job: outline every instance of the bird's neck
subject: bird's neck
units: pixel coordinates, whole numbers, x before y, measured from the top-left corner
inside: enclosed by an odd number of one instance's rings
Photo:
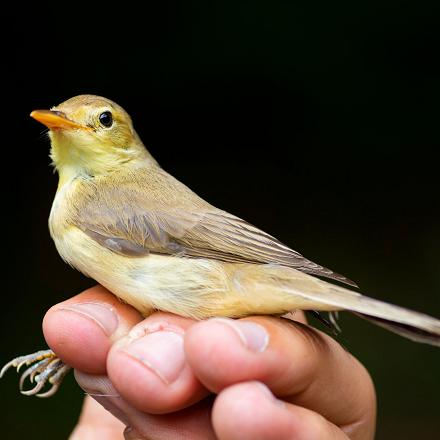
[[[77,167],[75,166],[65,165],[61,167],[59,167],[55,166],[59,176],[58,189],[59,190],[64,186],[80,176],[86,176],[87,174]]]
[[[101,151],[94,151],[93,147],[87,148],[74,148],[52,141],[51,156],[54,165],[59,175],[59,189],[67,183],[79,177],[90,179],[96,177],[119,173],[125,169],[129,170],[133,170],[137,168],[154,167],[159,165],[141,143],[138,147],[128,150],[122,150],[116,153],[112,153],[107,150],[104,155]]]
[[[147,156],[143,158],[134,159],[127,163],[112,167],[110,166],[107,168],[100,167],[98,172],[96,172],[92,169],[82,166],[77,163],[67,164],[60,166],[54,165],[57,171],[59,176],[58,190],[67,185],[78,178],[92,181],[96,178],[109,177],[113,175],[129,174],[138,169],[144,169],[157,168],[159,167],[157,163],[154,159],[150,160]]]

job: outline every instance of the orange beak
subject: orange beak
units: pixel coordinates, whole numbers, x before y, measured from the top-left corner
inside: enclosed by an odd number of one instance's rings
[[[74,129],[91,130],[91,128],[81,125],[75,122],[68,119],[65,114],[59,111],[51,110],[34,110],[30,115],[31,117],[45,125],[50,129]]]

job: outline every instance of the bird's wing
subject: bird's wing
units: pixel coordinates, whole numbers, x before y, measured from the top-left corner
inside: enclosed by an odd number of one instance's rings
[[[240,262],[277,264],[294,268],[310,274],[326,277],[356,286],[351,280],[305,258],[273,237],[239,218],[209,205],[176,180],[163,172],[165,176],[158,178],[163,179],[161,191],[157,191],[156,182],[151,188],[151,182],[142,190],[142,180],[137,182],[137,191],[125,180],[111,184],[104,182],[83,187],[85,194],[73,220],[74,224],[103,245],[116,252],[130,256],[144,255],[148,252],[170,254],[189,257],[210,258],[228,262]],[[164,184],[168,184],[168,190],[163,191]]]

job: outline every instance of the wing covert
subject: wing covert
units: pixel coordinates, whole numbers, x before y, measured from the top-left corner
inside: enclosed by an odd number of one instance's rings
[[[73,223],[101,244],[116,252],[131,256],[145,255],[149,252],[189,257],[210,258],[232,262],[277,264],[294,268],[310,274],[331,278],[348,284],[355,285],[352,281],[326,268],[310,261],[275,238],[243,220],[208,204],[175,179],[162,171],[165,182],[159,182],[172,187],[172,190],[164,200],[164,191],[159,191],[147,181],[143,186],[130,184],[126,181],[110,184],[106,182],[87,188],[88,196],[83,198],[83,203],[77,210]],[[134,190],[143,187],[144,191]]]

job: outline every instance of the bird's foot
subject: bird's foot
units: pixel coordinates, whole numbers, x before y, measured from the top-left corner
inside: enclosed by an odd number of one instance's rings
[[[7,363],[0,371],[0,379],[8,369],[12,367],[16,368],[18,372],[23,365],[29,366],[20,377],[19,386],[21,393],[28,396],[49,397],[55,394],[61,384],[64,377],[71,368],[59,359],[52,350],[42,350],[31,354],[18,357]],[[32,389],[28,390],[23,389],[24,383],[28,377],[31,384],[36,383]],[[52,385],[47,392],[39,392],[48,384]]]

